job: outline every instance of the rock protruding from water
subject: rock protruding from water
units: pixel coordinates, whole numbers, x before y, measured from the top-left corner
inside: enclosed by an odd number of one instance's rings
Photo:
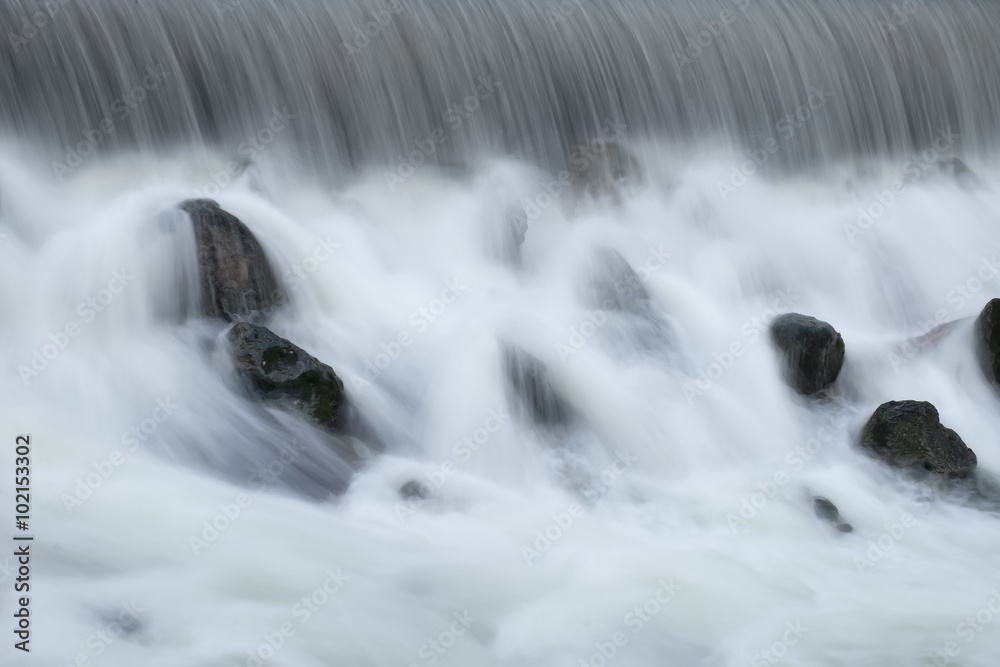
[[[508,397],[512,405],[520,406],[521,410],[537,425],[545,427],[557,427],[569,425],[572,411],[562,398],[556,394],[551,383],[547,366],[539,359],[516,347],[504,346],[502,357]]]
[[[330,432],[338,432],[340,413],[345,401],[344,385],[332,369],[289,341],[280,337],[265,327],[241,321],[233,326],[227,335],[236,369],[258,398],[288,411],[300,414],[319,427]]]
[[[842,521],[837,507],[829,499],[818,497],[814,499],[814,511],[816,516],[828,522],[840,532],[852,532],[853,528],[851,525]]]
[[[907,400],[887,402],[878,407],[862,430],[861,445],[895,468],[919,467],[931,472],[954,477],[966,476],[974,471],[977,461],[975,453],[965,444],[957,433],[941,424],[937,409],[929,402]]]
[[[988,381],[995,387],[1000,387],[1000,299],[992,299],[984,308],[976,320],[974,327],[976,343],[976,354],[982,369]]]
[[[831,325],[815,318],[795,313],[790,313],[776,317],[771,326],[771,338],[782,354],[785,364],[785,378],[789,385],[801,394],[808,395],[814,394],[829,386],[837,379],[844,361],[845,347],[842,337]]]
[[[210,199],[196,199],[182,202],[179,207],[189,214],[194,227],[197,251],[202,309],[204,315],[230,321],[244,320],[259,321],[284,302],[286,297],[260,244],[245,224]]]

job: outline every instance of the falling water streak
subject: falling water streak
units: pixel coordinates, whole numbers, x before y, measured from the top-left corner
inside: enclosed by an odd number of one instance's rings
[[[673,580],[680,590],[616,655],[615,666],[724,667],[754,664],[799,620],[810,629],[785,660],[802,667],[918,666],[955,639],[955,625],[984,606],[999,579],[997,514],[937,496],[858,451],[854,435],[867,414],[886,399],[927,399],[975,451],[984,477],[1000,471],[1000,405],[975,363],[969,320],[1000,287],[983,269],[1000,254],[996,189],[1000,8],[982,0],[898,3],[915,11],[893,17],[894,2],[867,0],[541,2],[448,0],[379,5],[299,0],[8,2],[1,5],[0,132],[24,151],[0,147],[0,416],[6,436],[29,429],[35,440],[37,660],[62,665],[99,657],[89,639],[130,599],[143,607],[142,619],[98,658],[110,666],[244,665],[287,620],[296,631],[268,664],[313,667],[423,663],[422,650],[467,609],[477,620],[437,664],[491,667],[577,667],[628,626],[626,614]],[[347,469],[319,432],[247,398],[227,357],[223,323],[195,317],[194,237],[176,203],[204,190],[204,149],[233,159],[230,180],[217,199],[255,233],[292,294],[268,325],[336,369],[387,450],[350,478]],[[568,148],[617,123],[651,178],[613,202],[575,202],[567,190],[529,220],[523,244],[511,240],[509,215],[536,204]],[[776,303],[829,320],[846,338],[847,363],[830,402],[801,400],[784,386],[761,319]],[[885,178],[859,169],[850,178],[747,179],[733,195],[719,196],[744,156],[777,135],[783,140],[772,160],[795,172],[847,162],[890,165]],[[985,187],[964,189],[948,179],[896,182],[899,166],[943,131],[962,135],[948,151],[968,158]],[[440,129],[434,160],[482,168],[458,180],[426,170],[395,190],[364,167],[391,165]],[[596,314],[590,280],[617,273],[593,257],[622,257],[640,273],[643,300],[624,313]],[[519,396],[543,374],[529,370],[513,392],[501,365],[511,344],[546,362],[552,390],[534,413]],[[961,646],[962,667],[995,667],[1000,636],[989,626]],[[891,356],[938,315],[957,322],[949,336],[912,356]],[[306,623],[292,610],[340,569],[349,578]],[[812,512],[812,495],[828,496],[855,532],[839,534]],[[65,172],[51,166],[100,130],[97,153]],[[810,90],[828,95],[786,142],[781,121],[810,103]],[[486,80],[493,86],[459,125],[446,114]],[[406,505],[398,490],[410,480],[442,481],[430,496]],[[450,281],[461,295],[432,321],[419,316]],[[849,230],[888,193],[898,193],[868,228]],[[343,47],[382,10],[367,46]],[[537,535],[574,521],[548,549]],[[892,547],[859,571],[873,541]],[[123,464],[101,479],[114,450],[128,450]],[[128,284],[94,308],[118,273]],[[664,178],[657,162],[665,154],[682,163]],[[889,534],[905,514],[917,518],[898,539]],[[289,443],[302,451],[268,475]]]
[[[879,154],[907,154],[929,145],[942,129],[958,133],[963,151],[985,155],[997,147],[1000,67],[1000,7],[986,0],[926,1],[901,4],[883,0],[625,0],[621,2],[490,0],[410,0],[393,3],[242,0],[49,3],[9,0],[0,5],[0,23],[8,33],[0,63],[0,128],[46,145],[56,160],[109,118],[113,127],[97,151],[210,144],[237,156],[242,143],[266,127],[276,108],[296,115],[281,146],[291,145],[304,165],[336,174],[349,167],[395,163],[437,128],[447,135],[433,159],[445,164],[465,164],[501,152],[551,166],[562,164],[568,144],[592,139],[610,122],[624,123],[631,138],[658,137],[680,147],[721,140],[756,149],[818,89],[832,94],[823,109],[776,161],[793,168]],[[447,115],[485,82],[496,81],[495,90],[466,116]],[[122,99],[154,71],[163,78],[141,101]]]

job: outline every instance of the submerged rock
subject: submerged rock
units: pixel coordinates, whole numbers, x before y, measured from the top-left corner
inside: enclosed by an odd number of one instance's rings
[[[237,218],[219,207],[218,203],[208,198],[183,201],[179,206],[191,217],[196,239],[202,310],[204,315],[229,321],[242,320],[258,320],[272,311],[284,302],[286,297],[260,244],[247,227]]]
[[[620,190],[624,183],[641,183],[644,177],[638,161],[618,142],[600,139],[590,144],[576,145],[570,146],[568,153],[569,177],[577,196],[588,194],[595,197],[610,196],[618,202],[621,196]]]
[[[407,500],[414,499],[427,499],[431,494],[430,488],[426,483],[422,483],[416,480],[409,480],[402,485],[398,490],[399,496]]]
[[[599,330],[599,336],[608,343],[608,350],[618,358],[626,359],[635,354],[660,357],[669,363],[678,363],[676,330],[669,320],[658,310],[645,286],[651,274],[665,265],[670,256],[663,248],[651,248],[646,262],[636,271],[619,252],[609,247],[596,248],[587,266],[588,272],[583,282],[584,288],[582,296],[587,305],[600,311],[588,313],[587,317]],[[570,345],[576,348],[571,337]]]
[[[974,324],[976,352],[977,358],[988,381],[996,387],[1000,387],[1000,299],[992,299],[984,308]]]
[[[887,402],[877,408],[861,432],[861,445],[893,467],[919,467],[928,471],[948,476],[964,476],[973,472],[977,463],[976,455],[962,440],[955,431],[945,427],[940,423],[939,413],[933,405],[927,402],[907,400]]]
[[[562,398],[556,394],[549,379],[548,369],[544,362],[516,347],[504,346],[502,354],[502,360],[508,397],[512,405],[519,405],[536,425],[550,427],[567,425],[571,422],[572,411]]]
[[[933,320],[924,326],[925,333],[905,339],[900,343],[894,345],[892,351],[887,355],[887,359],[893,370],[897,370],[903,364],[932,349],[954,331],[963,320],[959,319],[932,326]]]
[[[287,340],[278,336],[265,327],[240,321],[227,334],[237,372],[249,385],[258,398],[286,410],[300,414],[319,427],[331,432],[339,432],[340,418],[345,399],[343,383],[332,369]]]
[[[911,165],[907,170],[905,181],[909,183],[917,183],[933,179],[947,178],[953,180],[964,189],[971,189],[981,187],[982,183],[976,175],[967,165],[964,161],[957,157],[951,157],[916,166]]]
[[[844,361],[845,347],[841,335],[829,324],[811,317],[795,313],[790,313],[776,317],[771,326],[771,338],[784,357],[785,366],[784,375],[789,385],[802,395],[814,394],[829,386],[837,379]]]
[[[838,508],[832,502],[825,498],[819,497],[814,498],[814,511],[816,516],[827,521],[840,532],[852,532],[853,528],[851,525],[841,521]]]
[[[494,212],[487,216],[487,225],[485,231],[486,251],[488,256],[514,269],[519,269],[522,264],[522,257],[521,246],[525,239],[525,235],[529,225],[529,221],[523,211],[511,209],[506,211]]]
[[[594,251],[594,260],[595,271],[591,284],[593,292],[592,305],[599,307],[606,311],[623,312],[635,314],[647,314],[650,307],[650,296],[638,274],[618,251],[611,248],[604,247]]]

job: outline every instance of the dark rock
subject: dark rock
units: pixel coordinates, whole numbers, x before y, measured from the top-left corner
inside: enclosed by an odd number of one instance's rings
[[[845,347],[841,335],[829,324],[808,316],[792,313],[776,317],[771,326],[771,338],[783,355],[785,363],[785,378],[789,385],[801,394],[808,395],[817,393],[831,384],[837,379],[844,361]]]
[[[227,335],[236,369],[258,397],[283,409],[300,414],[316,425],[330,432],[339,432],[339,418],[345,399],[343,384],[331,368],[316,359],[303,350],[264,327],[241,321],[233,326]]]
[[[542,361],[520,349],[510,346],[504,346],[502,355],[508,398],[512,405],[520,406],[530,419],[540,426],[565,426],[570,423],[572,414],[570,407],[553,390],[546,365]]]
[[[838,508],[832,502],[825,498],[819,497],[814,499],[814,509],[816,516],[827,521],[840,532],[852,532],[853,528],[851,525],[841,521]]]
[[[860,444],[893,467],[919,467],[931,472],[949,476],[964,476],[973,472],[977,463],[976,455],[962,440],[956,432],[941,425],[937,409],[930,402],[908,401],[888,402],[879,406],[862,430]]]
[[[179,207],[189,214],[194,227],[197,249],[202,311],[206,316],[217,317],[226,321],[246,320],[257,321],[271,312],[285,301],[286,297],[262,248],[248,228],[237,218],[219,207],[215,200],[197,199],[182,202]]]
[[[1000,299],[992,299],[984,308],[976,320],[974,326],[977,358],[988,381],[996,387],[1000,387]]]

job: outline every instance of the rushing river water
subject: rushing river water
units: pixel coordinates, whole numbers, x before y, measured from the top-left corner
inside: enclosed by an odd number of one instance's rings
[[[0,647],[0,665],[190,666],[753,667],[780,664],[802,667],[995,667],[1000,651],[1000,530],[997,513],[891,469],[858,450],[858,431],[879,403],[901,399],[929,400],[976,453],[983,481],[1000,474],[1000,403],[975,362],[971,321],[1000,290],[1000,6],[984,0],[598,0],[192,1],[2,0],[0,67],[0,413],[4,502],[12,507],[13,441],[22,432],[32,436],[32,651]],[[267,325],[337,370],[380,452],[354,471],[310,426],[244,398],[224,349],[225,323],[199,317],[194,236],[179,201],[210,196],[254,231],[291,298]],[[767,332],[771,318],[793,310],[833,323],[846,342],[845,369],[826,399],[803,399],[785,386]],[[505,380],[512,346],[543,360],[559,404],[540,427]],[[611,248],[637,272],[620,293],[650,295],[640,308],[602,310],[593,285]],[[636,157],[609,197],[580,192],[569,172],[616,156],[612,141]],[[1,607],[10,625],[16,558],[0,555]],[[813,497],[830,498],[854,531],[840,533],[813,513]],[[935,345],[905,342],[952,320],[959,324]],[[414,479],[426,497],[399,494]],[[962,159],[973,175],[945,173]]]

